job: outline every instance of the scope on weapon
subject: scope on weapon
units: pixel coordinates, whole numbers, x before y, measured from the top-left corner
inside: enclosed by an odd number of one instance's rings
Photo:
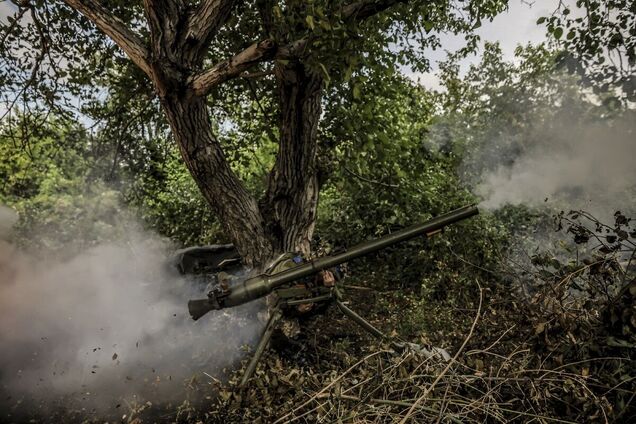
[[[304,278],[348,261],[414,238],[421,235],[431,236],[451,224],[468,218],[478,214],[477,206],[469,205],[434,218],[424,223],[411,226],[391,234],[359,244],[342,253],[331,256],[325,256],[290,269],[272,275],[265,273],[245,280],[232,287],[216,287],[208,293],[208,299],[190,300],[188,306],[191,317],[196,320],[212,310],[217,310],[240,305],[268,295],[281,286]]]

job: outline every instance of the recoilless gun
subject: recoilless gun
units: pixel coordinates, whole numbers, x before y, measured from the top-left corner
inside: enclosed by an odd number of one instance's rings
[[[255,370],[257,362],[264,351],[285,308],[331,301],[335,303],[344,314],[374,336],[386,340],[385,335],[349,308],[342,302],[339,284],[327,285],[306,284],[302,285],[297,284],[323,271],[329,270],[349,261],[378,251],[405,241],[421,236],[430,237],[440,232],[447,226],[478,214],[477,206],[469,205],[439,216],[421,224],[417,224],[379,238],[368,241],[355,246],[342,253],[323,257],[297,265],[279,272],[276,267],[270,267],[270,270],[232,285],[226,284],[218,284],[210,291],[205,299],[190,300],[188,306],[191,317],[196,321],[210,311],[228,308],[247,303],[274,293],[276,297],[276,304],[270,311],[270,317],[254,355],[243,376],[241,385],[245,384]],[[398,343],[392,343],[398,347]]]

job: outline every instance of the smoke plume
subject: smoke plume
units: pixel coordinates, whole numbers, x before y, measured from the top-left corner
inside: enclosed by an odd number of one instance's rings
[[[633,209],[632,201],[636,184],[636,136],[633,119],[626,118],[595,123],[556,121],[535,130],[531,137],[520,140],[526,143],[503,164],[499,155],[499,163],[494,166],[488,166],[496,161],[478,155],[472,159],[485,161],[485,169],[476,188],[477,194],[484,199],[482,207],[495,209],[507,204],[537,206],[545,204],[560,209],[585,209],[600,218],[606,218],[617,209],[626,210]],[[492,140],[493,145],[508,146],[514,144],[508,140]]]
[[[262,326],[254,316],[258,305],[248,305],[225,312],[211,313],[195,323],[189,318],[186,305],[189,298],[203,296],[204,288],[192,284],[166,267],[166,254],[171,248],[165,241],[141,231],[132,231],[126,240],[97,246],[68,260],[40,262],[5,243],[0,245],[0,402],[3,411],[1,421],[20,413],[20,408],[47,408],[56,403],[68,408],[116,412],[123,413],[130,402],[181,402],[189,395],[185,388],[212,381],[206,374],[219,376],[223,368],[235,364],[241,357],[241,346],[253,341]],[[13,215],[0,210],[0,228],[9,228]]]
[[[18,220],[17,214],[11,209],[5,206],[0,205],[0,240],[6,239],[10,236],[12,228]]]

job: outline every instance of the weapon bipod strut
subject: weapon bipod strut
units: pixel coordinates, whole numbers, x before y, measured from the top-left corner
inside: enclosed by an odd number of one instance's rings
[[[341,300],[342,295],[337,287],[331,287],[328,293],[319,296],[302,299],[296,299],[288,300],[285,296],[284,289],[278,293],[279,300],[270,312],[270,316],[252,357],[242,377],[239,387],[243,388],[247,383],[253,374],[273,334],[277,324],[283,316],[282,307],[323,302],[334,302],[340,311],[347,317],[356,323],[366,331],[375,337],[382,340],[388,340],[387,336],[362,317],[345,305]],[[392,341],[391,346],[397,350],[402,350],[406,347],[404,344]]]

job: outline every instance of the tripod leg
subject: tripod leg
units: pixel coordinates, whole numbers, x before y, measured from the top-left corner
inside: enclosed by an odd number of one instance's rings
[[[275,329],[276,325],[282,316],[282,311],[277,307],[273,310],[253,355],[246,369],[241,380],[240,387],[244,387],[247,382],[254,372],[258,363],[264,352],[270,340]]]
[[[346,316],[350,318],[368,332],[374,336],[379,339],[386,339],[386,336],[379,330],[355,312],[342,303],[338,298],[335,301],[338,307]]]
[[[335,301],[340,310],[347,316],[371,334],[379,339],[390,341],[390,345],[396,352],[402,352],[409,349],[428,358],[436,356],[446,361],[450,360],[450,356],[446,350],[440,348],[434,347],[430,349],[426,349],[416,344],[393,341],[389,340],[387,336],[359,315],[345,305],[337,298]]]

